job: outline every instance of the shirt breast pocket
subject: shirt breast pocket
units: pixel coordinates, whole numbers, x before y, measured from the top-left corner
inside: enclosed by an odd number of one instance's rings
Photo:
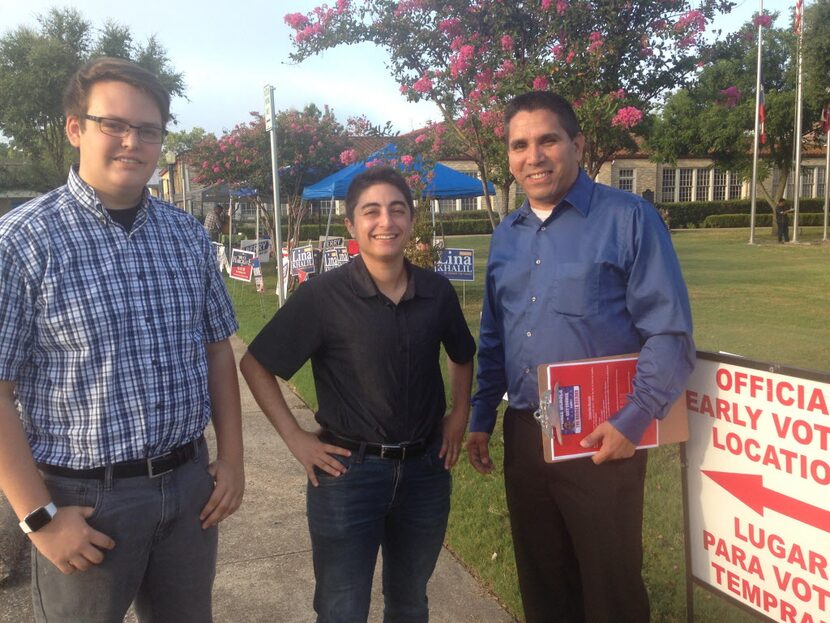
[[[560,263],[555,266],[550,301],[551,309],[556,313],[569,316],[588,316],[598,313],[599,307],[599,283],[600,265],[595,263]]]

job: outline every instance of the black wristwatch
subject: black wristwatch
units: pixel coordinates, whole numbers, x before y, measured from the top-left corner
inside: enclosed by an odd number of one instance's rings
[[[52,501],[49,504],[39,507],[27,515],[23,520],[18,523],[23,532],[27,534],[38,531],[49,523],[57,513],[57,508]]]

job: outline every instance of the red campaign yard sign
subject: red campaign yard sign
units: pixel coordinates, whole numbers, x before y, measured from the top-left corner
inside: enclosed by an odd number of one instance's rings
[[[792,370],[730,356],[698,353],[697,365],[685,392],[691,437],[685,446],[686,471],[687,563],[694,581],[726,596],[772,621],[787,623],[830,623],[830,414],[830,374]]]
[[[231,255],[230,272],[230,277],[234,279],[250,282],[252,277],[253,269],[252,263],[255,257],[255,253],[250,251],[246,251],[238,249],[232,249]]]

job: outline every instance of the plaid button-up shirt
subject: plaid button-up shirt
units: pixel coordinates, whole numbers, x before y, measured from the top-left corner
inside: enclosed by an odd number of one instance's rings
[[[234,312],[204,229],[194,218],[146,194],[130,233],[111,219],[91,188],[72,169],[66,185],[21,206],[0,219],[0,379],[15,382],[22,421],[36,461],[80,469],[157,455],[200,436],[210,419],[206,343],[227,339],[237,328]]]

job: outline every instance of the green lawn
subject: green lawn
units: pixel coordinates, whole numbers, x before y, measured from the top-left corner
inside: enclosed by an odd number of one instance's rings
[[[804,228],[800,240],[813,244],[778,245],[767,229],[756,229],[756,245],[748,245],[749,232],[745,229],[676,231],[672,234],[691,296],[697,346],[699,350],[724,351],[798,367],[830,371],[830,328],[826,311],[830,305],[830,244],[820,244],[821,228]],[[521,613],[501,473],[482,478],[463,461],[454,471],[453,507],[447,537],[448,547],[517,615]],[[646,582],[651,596],[653,621],[669,623],[685,620],[685,573],[679,453],[676,445],[651,451],[647,483],[644,530]],[[258,301],[252,285],[228,282],[241,324],[240,336],[248,343],[275,310],[275,274],[272,268],[266,271],[267,293]],[[459,236],[448,239],[449,246],[476,249],[476,282],[455,287],[466,300],[464,308],[473,335],[477,335],[489,236]],[[715,622],[756,620],[698,588],[695,592],[696,621]],[[310,406],[317,405],[308,365],[291,380]],[[497,466],[501,462],[502,442],[500,425],[493,436],[492,449]]]

